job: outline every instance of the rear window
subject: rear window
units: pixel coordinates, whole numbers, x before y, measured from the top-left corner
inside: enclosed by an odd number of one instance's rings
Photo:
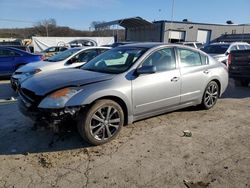
[[[204,47],[203,51],[210,54],[224,54],[227,50],[229,47],[229,45],[223,44],[221,45],[209,45]]]

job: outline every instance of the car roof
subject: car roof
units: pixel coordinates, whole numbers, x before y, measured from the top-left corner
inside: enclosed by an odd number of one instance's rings
[[[222,42],[218,43],[212,43],[208,45],[226,45],[239,44],[245,44],[246,46],[246,44],[250,45],[246,42],[231,42],[233,43],[227,42]]]
[[[7,49],[15,51],[22,53],[26,53],[31,54],[27,52],[19,49],[11,46],[12,47],[6,46],[0,46],[0,49]]]
[[[133,47],[138,48],[149,48],[147,49],[163,45],[167,45],[166,43],[156,42],[143,42],[141,43],[133,43],[120,46],[116,47],[119,48]]]

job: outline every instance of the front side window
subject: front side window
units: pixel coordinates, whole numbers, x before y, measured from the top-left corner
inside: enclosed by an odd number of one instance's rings
[[[87,50],[83,52],[78,54],[74,57],[76,60],[76,62],[87,62],[89,61],[98,55],[97,51],[95,50]]]
[[[166,48],[157,51],[152,54],[143,62],[142,66],[154,66],[156,67],[156,71],[158,72],[175,69],[176,67],[176,62],[175,58],[174,49],[172,48]]]
[[[198,52],[186,49],[178,49],[178,55],[180,59],[181,68],[182,67],[187,67],[198,66],[202,65],[201,56],[200,58],[200,53]]]
[[[98,56],[84,65],[82,67],[83,70],[87,70],[91,71],[107,73],[118,74],[124,72],[130,68],[137,60],[142,55],[148,50],[144,48],[118,48],[116,49],[110,50]]]

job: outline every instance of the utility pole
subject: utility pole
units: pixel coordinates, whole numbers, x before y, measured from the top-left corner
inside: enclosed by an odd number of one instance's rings
[[[170,44],[170,41],[171,43],[170,36],[171,32],[173,23],[174,15],[174,10],[175,0],[172,0],[172,6],[171,10],[172,8],[171,13],[171,21],[169,31],[169,37],[168,35],[169,39],[168,38]]]

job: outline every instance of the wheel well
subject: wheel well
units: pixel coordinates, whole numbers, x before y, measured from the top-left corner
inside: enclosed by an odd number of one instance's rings
[[[107,99],[112,100],[118,103],[121,107],[124,113],[124,125],[127,125],[128,123],[128,111],[127,106],[124,101],[120,98],[115,96],[107,96],[100,98],[96,99],[93,103],[97,101],[98,100]]]
[[[219,94],[221,94],[221,84],[219,80],[215,79],[214,79],[210,81],[214,81],[218,84],[219,90]]]

